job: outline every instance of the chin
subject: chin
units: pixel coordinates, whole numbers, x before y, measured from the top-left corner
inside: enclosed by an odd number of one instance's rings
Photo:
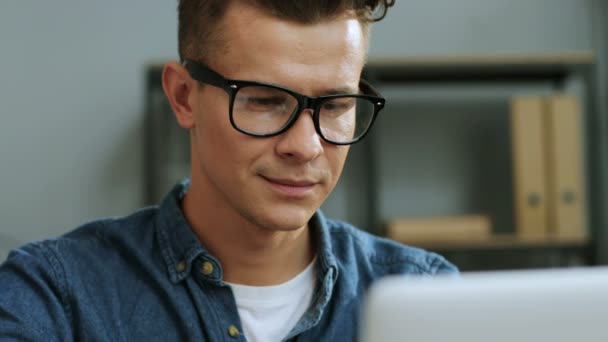
[[[254,221],[259,226],[269,230],[278,231],[295,231],[307,225],[309,220],[314,214],[316,210],[305,209],[283,208],[279,208],[272,209],[272,211],[264,213],[260,213],[260,215],[255,215]]]

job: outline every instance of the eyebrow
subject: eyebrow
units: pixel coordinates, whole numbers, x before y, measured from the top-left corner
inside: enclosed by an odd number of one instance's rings
[[[354,88],[346,86],[344,87],[327,89],[321,92],[319,92],[323,95],[330,95],[349,94],[358,94],[359,92],[359,87],[355,88]]]

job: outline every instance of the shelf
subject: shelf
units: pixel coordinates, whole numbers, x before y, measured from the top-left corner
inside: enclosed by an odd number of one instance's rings
[[[374,82],[391,83],[399,83],[476,82],[501,81],[499,82],[517,81],[553,80],[561,81],[574,71],[593,65],[595,59],[592,51],[574,51],[570,52],[543,54],[502,54],[480,55],[427,56],[396,58],[382,58],[370,59],[366,66],[365,75]]]
[[[590,244],[590,240],[586,237],[558,238],[544,237],[540,236],[536,237],[530,236],[529,237],[519,236],[515,234],[492,234],[494,235],[482,236],[475,239],[443,241],[421,241],[417,242],[407,241],[400,241],[400,242],[419,247],[432,250],[448,251],[469,250],[501,250],[524,249],[555,248],[582,248],[586,247]]]
[[[507,53],[436,56],[438,55],[382,58],[371,58],[365,66],[366,77],[372,78],[374,82],[393,83],[424,83],[447,82],[485,82],[494,80],[504,82],[512,81],[555,80],[562,80],[573,71],[588,67],[595,63],[595,56],[592,51],[582,50],[551,53],[537,53],[533,54]],[[152,61],[147,64],[147,70],[152,70],[156,72],[154,79],[162,72],[164,62],[158,61]]]

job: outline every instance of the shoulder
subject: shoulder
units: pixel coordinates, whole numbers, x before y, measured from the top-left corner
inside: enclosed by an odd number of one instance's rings
[[[12,251],[4,263],[0,264],[0,284],[5,285],[8,290],[0,293],[0,335],[4,332],[27,335],[27,340],[68,340],[76,321],[87,307],[104,308],[102,302],[117,295],[116,286],[118,278],[130,287],[136,282],[129,282],[127,275],[133,273],[124,271],[132,269],[131,264],[141,264],[141,260],[147,260],[148,256],[136,248],[137,244],[153,235],[154,209],[147,209],[125,217],[99,220],[88,223],[60,237],[27,244]],[[2,312],[9,312],[10,319],[3,318]]]
[[[147,207],[139,210],[127,216],[116,217],[112,217],[96,220],[82,225],[60,237],[49,242],[54,242],[58,244],[78,244],[83,245],[96,244],[100,246],[105,246],[118,247],[115,243],[130,244],[148,238],[153,235],[153,230],[159,211],[158,207]]]
[[[97,265],[105,265],[114,260],[120,255],[124,257],[127,253],[146,240],[151,240],[154,235],[154,221],[157,209],[152,207],[140,210],[128,216],[107,218],[89,222],[61,236],[55,238],[29,243],[11,252],[8,257],[7,261],[20,262],[27,262],[25,264],[48,263],[59,273],[65,270],[73,270],[83,267],[89,267],[93,268]]]
[[[374,276],[381,276],[389,274],[405,274],[434,275],[440,273],[458,273],[457,268],[443,257],[435,253],[429,252],[422,249],[402,244],[395,241],[380,237],[361,230],[347,223],[333,220],[327,220],[327,226],[336,257],[338,261],[347,262],[346,258],[354,259],[359,269],[367,269]]]

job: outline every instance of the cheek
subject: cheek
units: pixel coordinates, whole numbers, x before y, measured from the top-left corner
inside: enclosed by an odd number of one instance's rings
[[[227,101],[221,96],[217,96],[215,92],[211,92],[210,88],[210,93],[200,97],[200,100],[197,105],[197,112],[195,116],[195,124],[197,131],[201,133],[204,136],[214,137],[220,135],[216,133],[227,132],[228,125],[230,125],[227,105]]]
[[[350,146],[328,146],[325,151],[333,179],[332,180],[332,186],[336,184],[340,176],[347,157]]]
[[[195,132],[200,151],[205,151],[208,153],[215,153],[221,155],[226,154],[227,150],[235,148],[231,144],[234,140],[236,133],[232,127],[229,120],[227,95],[221,92],[217,89],[210,88],[205,90],[197,105],[197,112],[195,116]]]
[[[215,173],[213,170],[232,163],[228,159],[234,155],[235,146],[231,145],[234,141],[228,116],[226,106],[222,106],[216,98],[209,96],[205,96],[197,107],[197,111],[194,120],[195,124],[192,130],[192,133],[195,144],[193,147],[196,151],[198,155],[199,161],[207,172]]]
[[[233,179],[246,177],[249,172],[251,167],[261,154],[268,149],[264,144],[268,142],[264,139],[257,139],[243,134],[234,129],[230,123],[227,109],[218,106],[212,107],[210,106],[205,109],[200,110],[196,119],[195,133],[196,145],[201,160],[200,161],[208,174],[213,174],[215,178],[224,178]]]

